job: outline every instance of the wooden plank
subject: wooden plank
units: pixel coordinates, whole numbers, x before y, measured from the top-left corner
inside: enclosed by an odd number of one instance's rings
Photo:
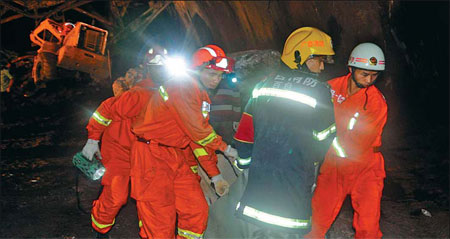
[[[89,3],[93,1],[91,0],[87,0],[77,1],[73,0],[68,2],[67,2],[59,6],[43,17],[44,19],[49,17],[54,14],[58,12],[64,12],[66,11]]]
[[[59,12],[68,7],[72,5],[77,2],[75,0],[71,0],[69,1],[68,1],[60,5],[54,9],[46,13],[42,18],[43,19],[45,19],[53,15],[58,12]]]
[[[122,8],[120,13],[121,17],[123,17],[127,11],[127,9],[129,5],[130,1],[126,1],[124,6]]]
[[[21,7],[26,7],[25,3],[21,0],[13,0],[13,2],[17,4],[23,6]]]
[[[24,15],[22,14],[16,14],[18,15],[14,15],[0,20],[0,24],[2,24],[18,19],[24,17]]]
[[[93,2],[93,0],[83,0],[81,1],[80,1],[62,10],[62,12],[64,12],[73,9],[71,8],[79,7],[86,4]]]
[[[117,4],[115,0],[111,0],[113,1],[110,1],[110,8],[113,16],[119,24],[120,28],[122,29],[124,26],[120,12],[117,6]]]
[[[14,6],[6,2],[2,1],[0,1],[0,5],[4,7],[17,13],[19,14],[0,20],[3,22],[7,20],[10,21],[20,18],[19,15],[20,15],[38,20],[39,22],[43,19],[47,18],[58,12],[63,12],[71,9],[72,8],[78,7],[88,3],[92,2],[92,0],[84,0],[80,1],[72,0],[62,4],[49,12],[38,15],[37,13],[37,9],[32,9],[34,10],[34,14],[29,13]],[[19,1],[15,2],[20,5],[23,5],[24,3]]]
[[[110,27],[114,26],[113,25],[112,23],[101,16],[100,16],[96,14],[90,13],[78,7],[76,7],[72,9],[74,10],[84,14],[101,22],[105,24]]]
[[[33,15],[18,8],[6,2],[2,1],[0,1],[0,5],[19,14],[23,14],[21,15],[31,18],[37,18],[37,16]]]
[[[119,40],[125,35],[131,32],[134,32],[138,30],[143,31],[142,29],[149,25],[160,13],[172,3],[172,1],[165,1],[163,5],[159,8],[158,9],[154,9],[150,8],[143,13],[137,18],[132,22],[129,24],[113,38],[111,42],[115,43]],[[151,13],[151,15],[147,16],[147,15]]]
[[[171,2],[165,2],[163,6],[153,12],[152,15],[151,15],[144,20],[140,25],[138,29],[138,32],[139,34],[143,32],[146,28],[161,12],[166,9]]]

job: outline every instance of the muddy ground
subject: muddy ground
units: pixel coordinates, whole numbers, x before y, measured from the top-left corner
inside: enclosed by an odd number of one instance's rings
[[[16,93],[1,96],[1,213],[0,238],[88,238],[94,236],[90,224],[90,215],[82,212],[77,206],[76,187],[75,188],[76,171],[72,164],[72,156],[82,148],[86,140],[85,126],[90,116],[100,102],[111,95],[111,89],[90,85],[85,82],[67,80],[49,86],[31,97],[26,98]],[[410,121],[401,123],[389,121],[387,126],[382,151],[385,155],[387,175],[382,203],[381,228],[386,238],[449,238],[448,181],[448,125],[430,125],[425,127],[419,122]],[[130,199],[127,205],[122,209],[110,234],[112,238],[138,238],[138,223],[134,201]],[[351,225],[352,210],[348,199],[330,232],[330,238],[350,238],[354,233]],[[101,185],[97,182],[92,182],[80,175],[79,180],[79,198],[82,209],[89,211],[91,201],[97,197]],[[421,209],[427,210],[432,216],[424,214]]]

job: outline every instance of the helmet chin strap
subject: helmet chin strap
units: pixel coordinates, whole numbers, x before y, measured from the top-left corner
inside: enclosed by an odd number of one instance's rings
[[[299,71],[311,74],[318,76],[320,74],[311,71],[306,64],[305,62],[303,65],[297,64],[297,68]]]

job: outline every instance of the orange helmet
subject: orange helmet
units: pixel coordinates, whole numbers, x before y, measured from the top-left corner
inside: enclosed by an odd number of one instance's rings
[[[219,47],[215,45],[207,45],[199,49],[194,53],[192,60],[192,68],[198,67],[203,65],[207,68],[225,72],[230,74],[233,70],[234,62],[235,62],[232,58],[226,57],[225,52]]]

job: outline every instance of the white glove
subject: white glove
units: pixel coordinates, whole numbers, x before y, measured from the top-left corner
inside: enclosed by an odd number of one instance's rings
[[[102,159],[98,143],[100,142],[98,140],[88,139],[87,142],[82,151],[82,155],[91,161],[95,154],[97,154],[97,158]]]
[[[229,191],[229,185],[227,181],[225,180],[224,179],[221,174],[220,174],[211,178],[211,182],[213,182],[215,189],[216,193],[220,196],[222,196],[226,195]]]
[[[238,154],[237,150],[233,148],[229,145],[228,146],[224,152],[224,155],[230,159],[234,161],[238,158]]]

